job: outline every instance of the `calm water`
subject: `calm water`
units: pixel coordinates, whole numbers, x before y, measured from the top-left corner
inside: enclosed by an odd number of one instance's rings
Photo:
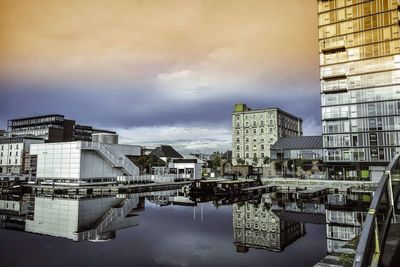
[[[137,197],[134,203],[135,207],[128,218],[117,218],[102,233],[98,233],[101,239],[110,239],[104,242],[73,241],[73,231],[81,233],[93,227],[110,207],[119,207],[120,199],[114,196],[101,198],[62,199],[45,196],[28,197],[27,203],[32,207],[28,213],[25,227],[28,232],[5,229],[0,229],[1,266],[231,266],[312,266],[325,256],[335,240],[339,237],[328,231],[328,237],[333,239],[327,239],[327,223],[320,220],[326,217],[320,212],[325,210],[324,204],[306,203],[299,204],[266,195],[257,200],[215,207],[213,202],[199,203],[195,206],[182,206],[182,198],[174,199],[175,194],[168,192],[163,196]],[[307,209],[303,217],[296,212]],[[16,228],[11,226],[2,224],[3,228]],[[282,213],[283,209],[290,211]]]

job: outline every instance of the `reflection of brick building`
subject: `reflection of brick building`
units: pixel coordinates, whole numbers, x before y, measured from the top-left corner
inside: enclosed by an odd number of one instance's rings
[[[304,224],[296,222],[290,222],[281,220],[270,208],[270,203],[268,195],[263,195],[261,203],[254,204],[252,203],[236,204],[233,205],[233,225],[234,241],[238,252],[247,252],[249,248],[265,249],[275,251],[281,251],[296,240],[305,235],[305,229]]]

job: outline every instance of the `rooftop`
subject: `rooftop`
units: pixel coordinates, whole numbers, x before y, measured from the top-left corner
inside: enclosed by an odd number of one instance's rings
[[[282,149],[285,150],[306,149],[322,149],[323,147],[323,141],[322,136],[302,136],[300,137],[288,137],[280,138],[271,148],[271,150],[278,150]]]

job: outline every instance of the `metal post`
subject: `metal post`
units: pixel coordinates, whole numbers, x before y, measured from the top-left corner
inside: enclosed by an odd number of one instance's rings
[[[375,254],[380,254],[380,248],[379,235],[379,231],[378,227],[377,218],[374,210],[374,220],[375,220],[374,222],[375,226],[374,224],[375,240]]]
[[[392,182],[392,177],[391,170],[387,170],[386,173],[388,176],[388,185],[389,203],[390,207],[393,211],[393,216],[394,220],[396,218],[395,214],[394,203],[393,191]]]

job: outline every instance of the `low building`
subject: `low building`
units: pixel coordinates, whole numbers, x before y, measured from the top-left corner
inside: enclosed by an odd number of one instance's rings
[[[118,144],[117,135],[105,134],[99,134],[102,138],[94,139],[99,142],[76,141],[72,142],[55,143],[35,144],[31,146],[30,154],[37,157],[37,172],[36,176],[37,180],[43,183],[79,185],[83,184],[110,183],[115,183],[120,176],[139,176],[139,169],[127,156],[141,155],[140,146]]]
[[[323,175],[323,161],[322,163],[323,155],[323,141],[322,136],[304,136],[300,137],[294,137],[280,138],[271,148],[271,159],[273,172],[272,175],[281,174],[279,175],[288,176],[316,175],[320,176]]]
[[[194,157],[184,157],[186,158],[179,159],[175,159],[170,163],[169,164],[169,172],[172,173],[176,173],[178,179],[192,180],[193,179],[201,179],[202,175],[202,166],[204,163],[203,161]]]
[[[279,138],[286,137],[293,137],[302,136],[302,119],[278,108],[251,109],[244,104],[235,104],[234,111],[232,114],[232,161],[233,165],[241,165],[245,164],[257,167],[262,167],[268,165],[270,156],[270,148]]]
[[[160,145],[160,146],[154,149],[149,155],[158,157],[165,162],[169,163],[170,162],[175,159],[182,159],[183,157],[180,153],[175,150],[172,146],[168,145]]]
[[[44,142],[42,138],[33,136],[19,136],[15,137],[0,137],[0,175],[28,175],[30,172],[30,159],[29,150],[31,144],[38,144]]]
[[[6,133],[6,131],[1,129],[0,130],[0,137],[4,136]]]

